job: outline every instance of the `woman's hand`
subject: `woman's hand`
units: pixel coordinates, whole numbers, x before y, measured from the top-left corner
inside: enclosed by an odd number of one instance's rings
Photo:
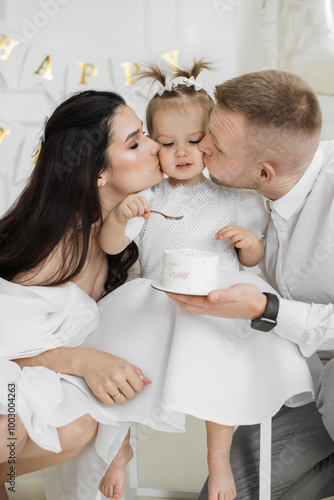
[[[87,384],[96,397],[108,406],[113,405],[115,401],[119,404],[125,403],[127,399],[133,399],[136,395],[144,390],[145,386],[152,382],[145,377],[140,369],[121,358],[108,353],[92,349],[85,348],[81,348],[79,355],[77,373],[84,378]]]
[[[146,385],[152,383],[149,379],[145,377],[140,369],[121,358],[105,352],[83,347],[61,347],[52,349],[30,358],[26,358],[12,359],[22,368],[29,366],[43,366],[57,372],[82,377],[96,397],[109,406],[113,405],[115,401],[119,404],[123,404],[128,399],[134,398],[136,394],[143,391]]]

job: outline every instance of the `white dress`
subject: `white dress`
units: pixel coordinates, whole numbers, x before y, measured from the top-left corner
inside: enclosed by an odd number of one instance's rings
[[[299,394],[298,404],[308,402],[313,389],[311,377],[306,363],[297,346],[280,338],[272,332],[264,333],[250,329],[249,321],[193,315],[182,311],[162,292],[152,289],[151,283],[160,279],[164,249],[187,248],[211,251],[219,255],[219,287],[225,288],[239,282],[255,284],[263,291],[275,292],[270,286],[254,274],[242,271],[233,245],[227,241],[216,240],[215,233],[226,225],[237,224],[254,230],[259,237],[265,228],[261,226],[263,205],[259,211],[258,196],[246,195],[239,190],[218,186],[208,179],[202,183],[192,186],[179,185],[173,188],[166,179],[152,189],[153,194],[150,198],[150,208],[172,216],[185,216],[180,220],[170,220],[154,213],[143,223],[138,240],[141,278],[130,281],[102,300],[98,306],[103,308],[100,326],[86,341],[85,345],[116,353],[140,367],[153,382],[139,397],[116,409],[120,420],[128,419],[143,422],[159,407],[164,410],[151,426],[163,430],[168,430],[167,424],[184,430],[185,414],[227,425],[255,424],[274,414],[292,396]],[[112,334],[108,334],[108,324],[113,325]],[[217,389],[223,396],[217,400]],[[199,395],[205,394],[205,405]]]
[[[121,445],[131,421],[140,422],[159,431],[185,431],[185,414],[227,425],[252,424],[260,422],[276,413],[286,400],[297,394],[307,393],[304,402],[313,390],[312,380],[306,363],[297,346],[271,332],[265,333],[252,330],[247,320],[236,320],[192,315],[179,309],[166,294],[151,287],[152,279],[159,279],[161,256],[164,249],[186,247],[212,250],[221,255],[219,287],[227,287],[239,282],[253,283],[263,291],[274,291],[262,280],[253,274],[241,271],[233,247],[228,243],[215,240],[214,233],[228,224],[241,224],[239,217],[240,191],[218,187],[208,181],[196,186],[180,186],[173,189],[164,181],[154,189],[150,207],[170,215],[185,215],[181,221],[169,221],[153,213],[142,229],[139,240],[143,278],[132,279],[100,301],[97,305],[100,317],[99,325],[94,330],[96,318],[87,323],[84,315],[87,304],[87,295],[72,284],[59,288],[7,286],[20,290],[16,301],[21,301],[24,289],[38,289],[43,302],[49,303],[52,311],[56,305],[76,328],[68,328],[69,334],[62,336],[63,342],[58,345],[75,345],[81,334],[87,336],[82,346],[100,349],[122,357],[142,369],[144,374],[152,380],[152,384],[126,404],[106,407],[92,393],[80,377],[55,373],[48,369],[26,368],[21,371],[14,362],[4,361],[8,366],[14,366],[16,380],[23,379],[22,391],[27,391],[26,374],[33,373],[38,388],[29,387],[29,401],[20,414],[25,424],[34,420],[41,405],[37,405],[36,399],[43,393],[43,404],[49,411],[41,414],[34,434],[27,425],[28,433],[40,446],[56,451],[56,445],[48,446],[48,440],[55,440],[55,427],[69,422],[88,412],[100,423],[97,438],[82,453],[63,464],[49,468],[45,474],[45,486],[48,500],[64,498],[94,500],[102,497],[97,491],[99,481]],[[31,320],[31,324],[39,324],[36,317],[31,318],[28,306],[16,319],[15,329],[19,343],[26,335],[25,325]],[[50,335],[54,330],[42,326],[41,335],[32,342],[31,353],[38,353]],[[85,306],[75,320],[70,320],[74,305],[82,302]],[[71,306],[60,294],[74,290]],[[10,315],[7,322],[7,334],[0,338],[6,339],[11,333]],[[0,393],[3,411],[7,400],[7,393]],[[41,325],[47,325],[47,313],[40,317]],[[51,371],[51,382],[44,382],[44,375]],[[45,431],[38,441],[36,435],[41,427]],[[5,357],[9,358],[16,353],[10,352]],[[255,220],[257,207],[253,204]]]

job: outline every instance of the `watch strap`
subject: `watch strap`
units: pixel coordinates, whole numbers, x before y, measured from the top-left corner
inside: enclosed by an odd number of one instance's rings
[[[276,322],[278,314],[279,308],[279,300],[277,295],[271,293],[267,293],[263,292],[263,293],[267,298],[267,305],[263,315],[261,316],[263,317],[274,320]]]
[[[266,331],[266,332],[271,330],[275,327],[277,323],[277,319],[279,308],[279,299],[277,295],[270,293],[262,292],[267,298],[267,303],[266,308],[262,316],[251,321],[251,327],[258,330],[262,331]]]

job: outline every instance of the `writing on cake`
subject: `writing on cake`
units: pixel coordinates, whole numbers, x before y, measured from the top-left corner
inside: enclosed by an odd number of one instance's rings
[[[174,269],[177,265],[178,267],[178,263],[167,262],[167,266],[170,266],[169,272],[169,276],[174,278],[177,279],[181,278],[182,279],[187,279],[191,273],[183,272],[178,272]]]

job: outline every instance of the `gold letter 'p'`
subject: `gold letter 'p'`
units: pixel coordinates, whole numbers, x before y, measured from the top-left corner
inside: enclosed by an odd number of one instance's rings
[[[98,74],[98,69],[95,65],[88,63],[79,62],[78,65],[82,67],[82,77],[80,82],[78,83],[85,85],[87,85],[87,82],[85,80],[86,77],[92,77]],[[90,68],[91,70],[90,72],[85,70],[87,69],[85,68]]]
[[[133,76],[140,71],[140,67],[137,63],[133,62],[124,62],[120,65],[124,68],[125,72],[126,80],[123,85],[131,85],[135,82],[132,79]]]

